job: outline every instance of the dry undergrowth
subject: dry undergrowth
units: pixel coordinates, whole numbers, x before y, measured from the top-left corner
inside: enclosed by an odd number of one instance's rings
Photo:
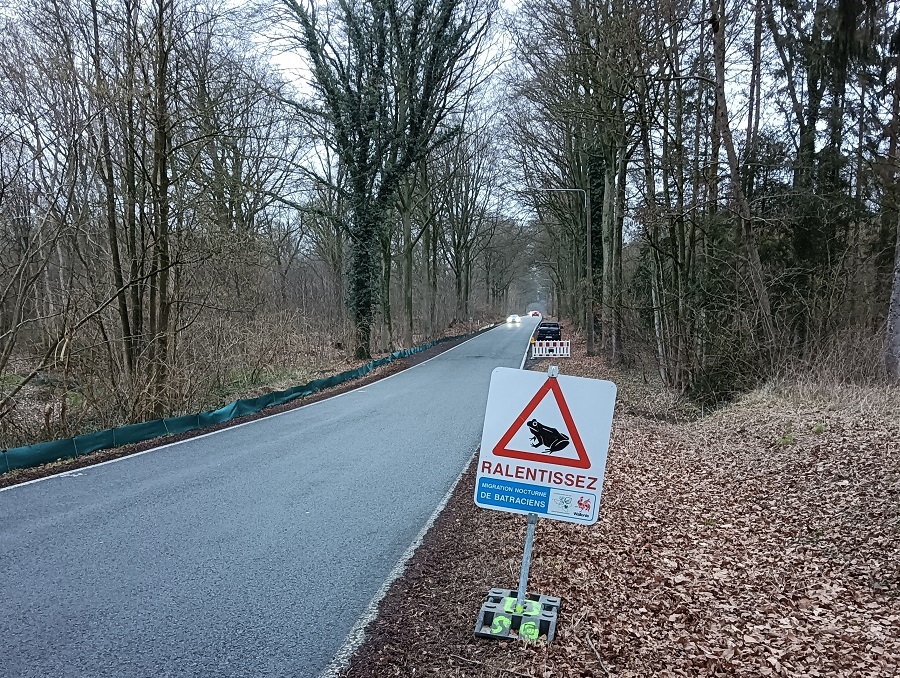
[[[132,445],[102,450],[73,458],[62,459],[35,467],[16,469],[4,473],[0,472],[0,488],[6,487],[129,455],[163,445],[197,436],[215,430],[223,429],[242,423],[299,407],[315,401],[371,383],[420,362],[449,349],[465,339],[466,334],[447,335],[451,341],[432,347],[411,357],[395,361],[374,369],[366,375],[335,386],[323,389],[313,394],[265,410],[201,429],[153,439]],[[243,393],[244,397],[252,397],[260,395],[272,389],[258,389]],[[286,388],[294,384],[287,383],[280,388]],[[316,376],[327,376],[326,372]],[[363,361],[356,361],[358,366]]]
[[[555,644],[548,647],[475,640],[470,633],[478,607],[489,586],[515,586],[525,520],[472,506],[472,473],[468,475],[427,541],[383,605],[381,617],[351,667],[350,676],[752,676],[892,676],[900,674],[900,416],[896,391],[847,387],[816,392],[783,385],[762,389],[711,415],[691,420],[681,403],[650,387],[642,376],[607,369],[574,346],[574,357],[560,369],[565,374],[611,378],[619,384],[619,398],[599,521],[592,528],[545,520],[538,527],[530,590],[563,597],[562,617]]]
[[[336,328],[317,328],[307,319],[287,313],[255,319],[251,328],[225,322],[196,328],[204,337],[182,348],[184,365],[170,365],[168,397],[163,409],[167,417],[216,409],[237,399],[252,398],[360,367],[369,361],[356,359],[344,345],[334,342],[341,334]],[[139,370],[131,382],[109,370],[103,360],[85,358],[76,362],[71,375],[64,379],[60,366],[52,366],[40,372],[16,394],[10,411],[0,418],[0,448],[11,448],[159,418],[147,397],[149,375]],[[18,385],[34,366],[34,357],[19,356],[12,357],[6,373],[0,373],[0,397]],[[483,328],[489,321],[481,318],[453,324],[438,335],[447,338],[460,337]],[[381,358],[402,346],[383,347],[373,336],[373,358]],[[416,335],[414,345],[426,343],[427,338]]]

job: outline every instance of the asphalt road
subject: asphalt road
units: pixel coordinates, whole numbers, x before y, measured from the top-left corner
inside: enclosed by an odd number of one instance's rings
[[[365,387],[290,412],[103,465],[0,491],[0,677],[53,677],[317,676],[327,665],[354,624],[457,477],[479,442],[491,370],[498,366],[518,367],[537,319],[525,318],[520,326],[500,326],[415,367]]]

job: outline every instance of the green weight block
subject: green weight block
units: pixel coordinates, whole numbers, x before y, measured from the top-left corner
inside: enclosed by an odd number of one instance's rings
[[[474,631],[475,637],[491,639],[519,639],[530,642],[538,641],[542,639],[549,643],[554,639],[561,599],[556,597],[533,594],[527,594],[520,609],[516,609],[516,591],[505,589],[492,589],[489,593],[486,601],[481,607]]]

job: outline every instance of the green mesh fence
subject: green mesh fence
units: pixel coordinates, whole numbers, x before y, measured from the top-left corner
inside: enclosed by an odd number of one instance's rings
[[[71,438],[41,443],[0,451],[0,474],[16,469],[32,467],[58,460],[71,458],[97,451],[145,441],[157,437],[200,429],[261,411],[266,408],[283,404],[293,400],[365,375],[376,368],[425,350],[453,338],[444,338],[409,349],[400,350],[389,355],[369,362],[361,367],[280,391],[276,391],[254,398],[237,400],[215,410],[189,415],[161,419],[93,432]]]

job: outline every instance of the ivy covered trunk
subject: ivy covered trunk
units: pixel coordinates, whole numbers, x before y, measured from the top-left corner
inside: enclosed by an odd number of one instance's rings
[[[379,248],[380,239],[379,234],[380,224],[379,211],[359,201],[351,216],[353,224],[350,248],[348,305],[355,328],[356,345],[355,354],[356,359],[369,359],[371,355],[371,337],[372,325],[379,298],[380,267],[381,263]]]

